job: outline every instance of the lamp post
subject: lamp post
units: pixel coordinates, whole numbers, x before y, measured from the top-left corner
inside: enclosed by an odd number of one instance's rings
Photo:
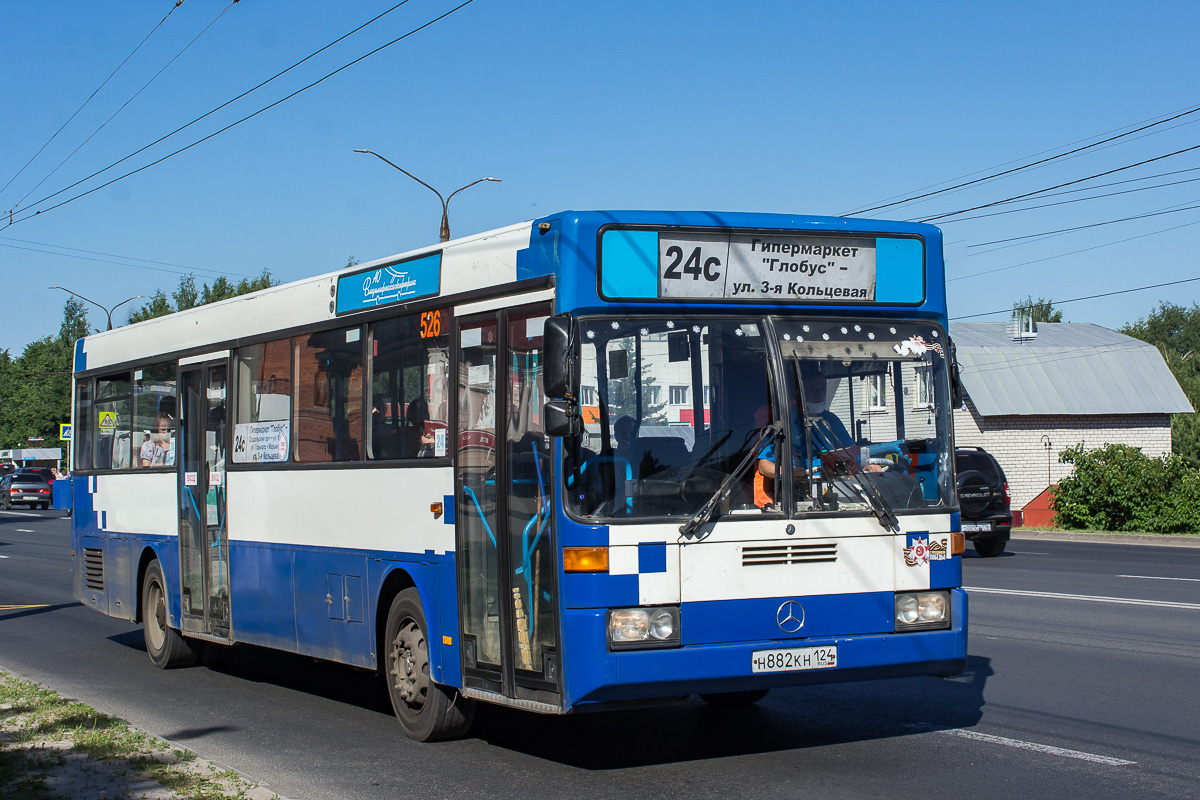
[[[122,301],[109,309],[97,302],[83,296],[75,292],[60,286],[50,286],[49,289],[59,289],[79,298],[100,308],[106,312],[107,318],[107,330],[112,330],[112,313],[121,306],[136,299],[143,299],[145,296],[134,296]]]
[[[354,152],[373,155],[406,175],[432,191],[439,197],[443,207],[440,235],[441,243],[450,240],[450,232],[448,218],[448,202],[455,195],[481,182],[502,182],[502,179],[491,177],[484,177],[457,189],[445,198],[433,187],[374,151],[367,149],[355,149]]]

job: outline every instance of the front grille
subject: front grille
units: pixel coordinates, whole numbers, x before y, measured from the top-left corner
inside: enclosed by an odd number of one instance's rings
[[[837,542],[822,542],[820,543],[794,543],[779,545],[744,547],[742,551],[742,566],[780,565],[829,562],[837,562]]]
[[[84,548],[83,578],[84,586],[89,589],[100,591],[104,589],[103,551],[97,548]]]

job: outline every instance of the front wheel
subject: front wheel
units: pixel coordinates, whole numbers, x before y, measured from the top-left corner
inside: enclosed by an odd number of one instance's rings
[[[159,561],[153,561],[147,569],[142,586],[142,623],[147,652],[152,662],[161,669],[190,666],[195,663],[197,656],[195,644],[184,638],[180,632],[170,627],[167,620],[167,613],[165,583]]]
[[[973,544],[975,550],[979,556],[987,558],[999,556],[1004,552],[1007,543],[1006,540],[995,538],[974,539]]]
[[[464,697],[453,688],[442,686],[433,681],[430,674],[427,627],[418,591],[410,587],[399,593],[393,601],[388,614],[384,646],[385,658],[385,675],[394,711],[408,737],[418,741],[438,741],[460,737],[468,731],[474,716],[474,702]]]

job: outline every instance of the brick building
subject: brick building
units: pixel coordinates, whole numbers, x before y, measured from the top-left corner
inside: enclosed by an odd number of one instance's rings
[[[956,323],[952,328],[966,396],[963,407],[954,412],[956,446],[979,446],[996,456],[1009,479],[1013,510],[1022,510],[1071,469],[1058,461],[1058,453],[1081,442],[1088,450],[1116,442],[1137,447],[1151,457],[1171,452],[1170,414],[1194,411],[1157,349],[1152,345],[1093,324],[1069,323],[1039,323],[1022,331],[1011,323]]]

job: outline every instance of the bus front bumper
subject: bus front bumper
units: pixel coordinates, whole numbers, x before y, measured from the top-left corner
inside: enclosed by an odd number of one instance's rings
[[[696,644],[668,649],[610,651],[605,640],[606,609],[568,609],[564,620],[567,710],[585,711],[613,704],[679,697],[684,695],[727,692],[900,677],[957,675],[964,670],[967,655],[966,594],[962,589],[951,590],[952,627],[947,630],[894,633],[880,633],[713,644]],[[829,646],[836,646],[836,666],[755,673],[752,666],[758,652]]]

